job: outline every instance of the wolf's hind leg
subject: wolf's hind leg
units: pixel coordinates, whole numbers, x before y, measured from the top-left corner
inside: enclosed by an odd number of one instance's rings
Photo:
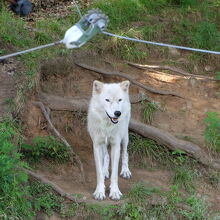
[[[130,177],[132,176],[128,166],[128,162],[129,158],[127,150],[128,142],[129,141],[128,132],[124,138],[123,137],[122,144],[122,166],[120,176],[126,179],[132,178]]]

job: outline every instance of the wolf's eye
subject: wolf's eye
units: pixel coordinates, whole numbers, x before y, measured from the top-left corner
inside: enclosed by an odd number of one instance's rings
[[[110,102],[110,100],[109,99],[105,99],[106,102]]]
[[[123,100],[121,99],[117,100],[120,102]]]

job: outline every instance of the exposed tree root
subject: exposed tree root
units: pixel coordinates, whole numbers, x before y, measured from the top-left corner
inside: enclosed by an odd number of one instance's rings
[[[101,69],[95,68],[97,67],[92,67],[85,64],[75,62],[75,64],[79,66],[88,70],[96,72],[104,75],[109,77],[116,76],[127,79],[128,80],[135,85],[151,92],[154,93],[162,95],[170,95],[182,98],[184,98],[184,97],[174,92],[168,91],[163,91],[150,87],[138,82],[131,77],[127,74],[126,74],[119,72],[109,72]]]
[[[205,76],[201,75],[197,75],[189,73],[183,70],[173,67],[172,67],[165,65],[146,65],[140,64],[129,62],[126,63],[134,67],[141,69],[160,69],[167,70],[178,73],[185,76],[188,76],[200,79],[203,79],[216,81],[217,80],[212,77]]]
[[[51,100],[53,100],[53,104],[51,103],[52,105],[56,106],[56,109],[59,105],[60,110],[70,111],[81,111],[81,109],[86,109],[88,105],[89,99],[90,98],[74,97],[74,100],[69,98],[63,98],[58,96],[50,95],[40,92],[39,95],[39,99],[46,103]],[[156,102],[143,94],[137,94],[139,95],[130,96],[130,100],[131,104],[136,104],[143,101]],[[75,106],[77,106],[75,110],[74,110]],[[59,110],[58,108],[57,110]]]
[[[195,144],[191,142],[178,139],[169,133],[163,130],[161,130],[152,126],[141,123],[134,120],[131,120],[129,126],[130,130],[143,136],[154,140],[160,144],[161,144],[167,147],[172,150],[176,150],[179,149],[184,151],[185,152],[190,156],[200,162],[201,164],[209,166],[213,168],[218,169],[220,170],[220,163],[217,163],[219,162],[213,160],[202,148]]]
[[[190,142],[178,139],[172,135],[167,132],[151,126],[138,122],[133,119],[132,118],[129,125],[129,129],[145,137],[150,138],[167,147],[172,150],[180,149],[187,153],[188,155],[197,160],[202,164],[209,166],[216,169],[220,170],[220,163],[216,161],[215,161],[201,148],[195,144]],[[87,103],[83,100],[82,102],[74,100],[72,100],[71,104],[69,101],[67,102],[63,98],[55,96],[47,95],[42,93],[40,96],[41,100],[47,105],[48,105],[50,109],[56,110],[60,110],[77,111],[81,111],[86,112],[88,107],[88,101]],[[66,107],[62,109],[62,106]],[[60,100],[59,102],[56,100]]]
[[[39,107],[40,107],[41,110],[50,127],[50,128],[53,132],[68,148],[71,154],[70,159],[73,164],[74,160],[74,157],[79,167],[81,174],[83,183],[84,181],[85,183],[85,174],[83,166],[83,164],[80,159],[78,155],[74,152],[71,146],[67,141],[54,126],[50,119],[49,111],[48,111],[42,102],[33,102],[33,104]]]
[[[61,188],[51,181],[47,179],[41,175],[34,172],[30,170],[23,168],[21,168],[22,170],[30,176],[45,184],[47,184],[57,193],[61,196],[70,200],[77,203],[81,203],[85,202],[85,199],[82,199],[76,198],[62,190]]]

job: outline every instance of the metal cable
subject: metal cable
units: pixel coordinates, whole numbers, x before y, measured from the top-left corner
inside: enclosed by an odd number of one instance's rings
[[[18,52],[3,56],[0,56],[0,60],[3,60],[8,58],[11,57],[26,53],[30,52],[44,48],[54,46],[62,43],[62,40],[52,43],[44,45],[43,45],[33,48]]]
[[[186,50],[195,51],[199,52],[215,54],[220,55],[220,52],[208,50],[200,49],[193,48],[180,46],[168,44],[161,43],[149,41],[142,40],[128,37],[118,35],[103,31],[102,33],[107,35],[123,39],[137,42],[149,44],[161,46],[175,48]]]

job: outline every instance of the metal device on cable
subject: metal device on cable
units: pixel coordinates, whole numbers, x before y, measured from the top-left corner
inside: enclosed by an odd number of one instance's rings
[[[8,58],[30,52],[40,49],[60,44],[62,43],[66,45],[67,48],[78,48],[85,44],[86,43],[93,37],[97,34],[103,32],[101,31],[105,30],[109,21],[108,17],[104,14],[98,9],[94,9],[89,11],[87,11],[89,12],[85,15],[81,17],[80,21],[67,30],[65,34],[64,39],[56,42],[40,46],[26,50],[7,55],[3,56],[0,56],[0,61]]]
[[[79,22],[66,31],[63,41],[67,48],[76,48],[80,47],[90,40],[92,37],[99,33],[100,33],[105,30],[109,21],[108,17],[99,10],[98,9],[94,9],[89,11],[88,12],[88,13],[81,18]]]

